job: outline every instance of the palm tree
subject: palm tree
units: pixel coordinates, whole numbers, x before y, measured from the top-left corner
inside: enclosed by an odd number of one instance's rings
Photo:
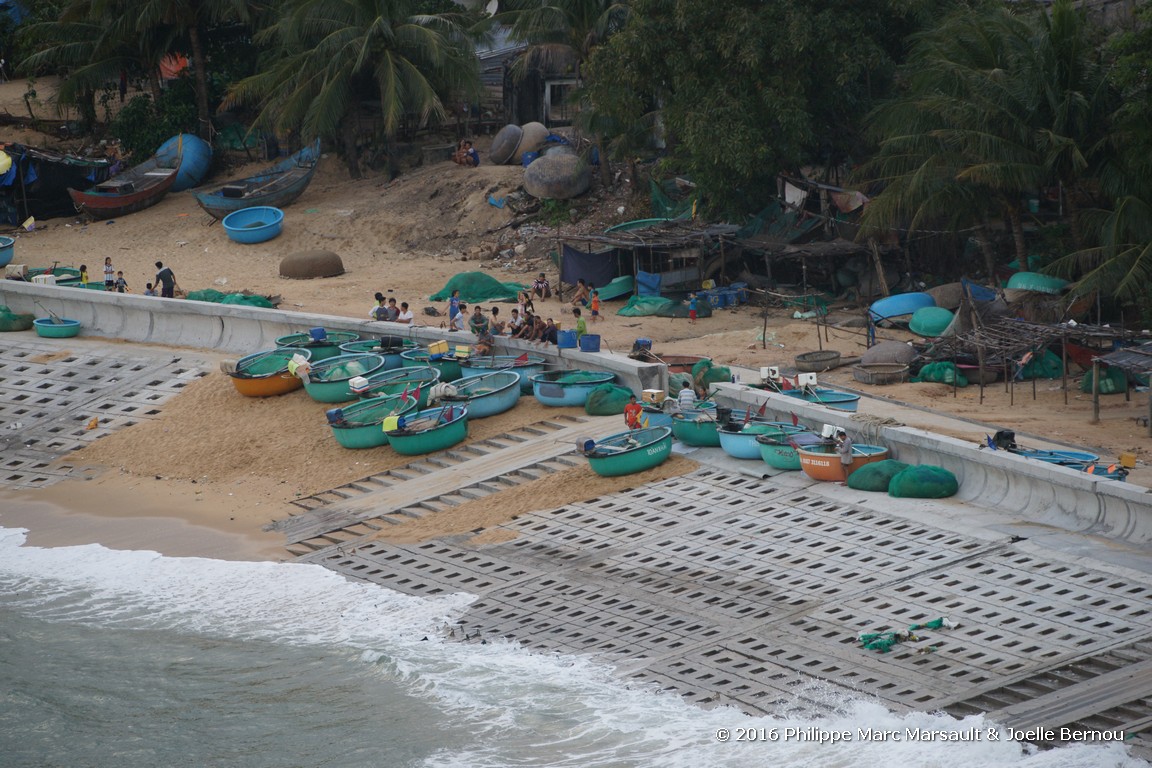
[[[1066,190],[1085,192],[1084,180],[1099,166],[1105,118],[1114,104],[1102,67],[1098,64],[1086,17],[1065,0],[1053,4],[1050,17],[1041,10],[1021,14],[1005,7],[961,11],[933,30],[916,37],[907,68],[907,93],[877,109],[871,117],[871,132],[880,145],[876,157],[858,174],[861,181],[882,182],[887,187],[871,204],[862,219],[869,228],[952,226],[984,230],[989,220],[1002,217],[1010,222],[1018,259],[1025,260],[1027,248],[1023,232],[1022,199],[1044,186],[1062,185]],[[1067,209],[1074,233],[1079,231],[1075,204]]]
[[[383,131],[388,138],[394,137],[406,115],[415,113],[422,122],[445,118],[444,98],[453,93],[478,94],[479,76],[473,46],[459,14],[416,14],[407,0],[288,0],[276,21],[257,35],[257,40],[271,48],[261,71],[231,87],[224,104],[257,103],[261,110],[256,123],[269,129],[340,138],[352,177],[361,177],[357,141],[363,102],[375,96],[380,101]]]

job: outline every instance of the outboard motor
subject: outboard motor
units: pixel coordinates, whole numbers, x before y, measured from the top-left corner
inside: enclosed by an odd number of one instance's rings
[[[1013,449],[1017,447],[1015,440],[1015,432],[1008,430],[999,430],[993,436],[992,441],[996,448],[1002,450],[1006,450]]]

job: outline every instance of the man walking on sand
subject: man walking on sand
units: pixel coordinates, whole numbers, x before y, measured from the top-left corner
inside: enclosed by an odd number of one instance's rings
[[[173,271],[169,268],[164,266],[163,262],[158,261],[154,264],[158,271],[155,280],[161,287],[161,296],[167,298],[174,298],[177,285]]]

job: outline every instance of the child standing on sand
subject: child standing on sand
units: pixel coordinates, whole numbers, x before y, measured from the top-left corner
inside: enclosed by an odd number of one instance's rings
[[[143,295],[148,296],[157,296],[157,292],[154,287],[153,283],[146,283],[146,288]]]
[[[600,299],[598,290],[592,290],[590,299],[591,317],[591,322],[596,322],[600,320]]]
[[[103,268],[104,285],[106,291],[114,291],[115,287],[116,277],[114,267],[113,268],[111,257],[105,257]]]
[[[128,293],[128,286],[126,280],[122,271],[118,271],[115,283],[115,291],[121,293]]]
[[[86,287],[89,281],[88,271],[86,265],[82,264],[79,266],[80,280],[81,285]]]
[[[694,292],[689,294],[688,300],[689,316],[689,324],[695,324],[697,319],[697,297]]]
[[[572,308],[572,313],[576,319],[575,324],[575,328],[577,335],[577,342],[587,331],[586,322],[582,315],[582,310],[578,307]]]

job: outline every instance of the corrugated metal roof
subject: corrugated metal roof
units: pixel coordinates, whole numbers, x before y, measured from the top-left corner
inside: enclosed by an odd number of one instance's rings
[[[1111,366],[1117,367],[1129,373],[1143,374],[1152,373],[1152,341],[1138,346],[1124,348],[1093,359]]]

